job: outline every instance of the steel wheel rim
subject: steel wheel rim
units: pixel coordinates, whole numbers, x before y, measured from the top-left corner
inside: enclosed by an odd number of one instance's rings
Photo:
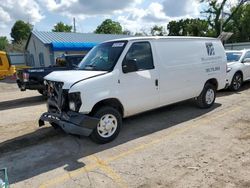
[[[242,79],[240,75],[236,75],[233,81],[233,86],[235,90],[238,90],[240,88],[242,81]]]
[[[213,103],[215,95],[215,93],[213,89],[208,89],[206,93],[206,95],[205,99],[207,104],[209,105]]]
[[[118,124],[117,118],[114,115],[110,114],[106,114],[101,117],[99,122],[97,126],[97,131],[100,136],[104,138],[107,138],[113,135],[115,132],[117,128]]]

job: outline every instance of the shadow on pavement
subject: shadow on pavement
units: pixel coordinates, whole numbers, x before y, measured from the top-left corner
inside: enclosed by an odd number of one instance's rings
[[[0,102],[0,111],[2,110],[6,110],[16,108],[20,108],[30,106],[37,105],[45,103],[45,98],[42,96],[31,96],[33,97],[28,97],[24,98],[11,100],[7,101],[4,101]]]
[[[82,158],[117,146],[150,134],[160,131],[201,116],[221,106],[221,104],[216,103],[213,108],[207,109],[201,109],[197,108],[189,101],[179,103],[144,113],[139,115],[124,119],[122,130],[117,139],[110,143],[102,145],[95,144],[88,138],[81,138],[76,136],[68,135],[59,131],[55,131],[50,127],[44,127],[32,133],[6,141],[0,144],[0,149],[1,153],[0,160],[0,168],[4,167],[8,168],[10,183],[16,183],[50,171],[54,169],[63,167],[67,172],[81,168],[86,165],[78,160]]]
[[[220,91],[217,93],[217,97],[221,97],[228,96],[236,94],[239,94],[243,91],[250,89],[250,83],[249,81],[244,83],[243,83],[242,87],[237,91],[232,91],[229,89],[224,89]]]

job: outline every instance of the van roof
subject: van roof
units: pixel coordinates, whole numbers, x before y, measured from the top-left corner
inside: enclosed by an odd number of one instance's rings
[[[142,37],[137,37],[123,38],[110,40],[107,42],[116,41],[126,40],[128,41],[145,40],[151,40],[168,39],[173,39],[190,40],[218,40],[220,39],[209,37],[195,37],[179,36],[140,36]]]

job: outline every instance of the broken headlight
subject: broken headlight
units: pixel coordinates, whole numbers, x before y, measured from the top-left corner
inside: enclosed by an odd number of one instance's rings
[[[75,92],[73,93],[69,93],[68,96],[69,106],[70,110],[77,112],[78,112],[82,104],[80,92]]]

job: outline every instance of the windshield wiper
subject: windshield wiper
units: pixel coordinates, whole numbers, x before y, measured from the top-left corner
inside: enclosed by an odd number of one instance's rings
[[[78,70],[79,69],[78,65],[72,64],[72,68],[75,70]]]
[[[90,69],[95,69],[96,67],[96,65],[90,64],[89,65],[85,65],[85,67],[84,68],[89,70]]]

